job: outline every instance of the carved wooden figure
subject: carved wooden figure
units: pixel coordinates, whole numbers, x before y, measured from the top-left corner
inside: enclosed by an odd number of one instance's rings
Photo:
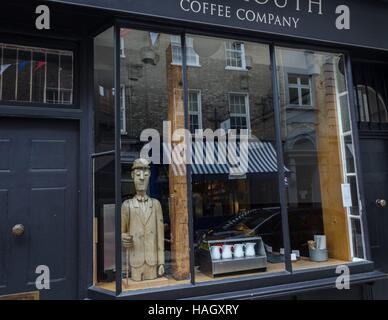
[[[164,226],[162,209],[159,200],[151,198],[146,194],[151,174],[148,161],[144,159],[137,159],[132,168],[132,177],[134,181],[136,191],[136,195],[131,199],[125,201],[122,205],[121,213],[122,217],[122,239],[123,247],[129,250],[129,263],[131,271],[131,279],[135,281],[152,280],[164,275],[164,266],[165,262],[164,255]]]

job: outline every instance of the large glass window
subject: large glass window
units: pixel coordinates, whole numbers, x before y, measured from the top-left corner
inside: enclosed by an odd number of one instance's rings
[[[275,47],[278,89],[273,87],[270,45],[187,34],[187,57],[182,56],[181,36],[122,28],[118,44],[120,83],[115,83],[114,43],[113,28],[95,37],[95,153],[93,157],[96,228],[96,283],[107,290],[115,290],[115,279],[122,280],[123,292],[208,282],[249,275],[257,277],[285,270],[285,262],[292,261],[292,269],[338,265],[365,258],[365,249],[353,137],[343,55]],[[273,92],[280,92],[280,123],[276,123]],[[286,225],[285,211],[288,215],[289,239],[282,236]],[[287,202],[281,207],[279,193],[285,189]],[[279,164],[277,152],[281,148],[284,152],[284,164]],[[115,226],[117,217],[121,217],[120,231]],[[118,232],[123,246],[117,248]],[[116,263],[121,257],[122,265],[117,269]],[[285,256],[289,243],[291,256]],[[49,57],[54,65],[57,58]]]
[[[277,48],[277,56],[279,87],[281,98],[281,129],[284,152],[285,164],[289,171],[287,191],[291,249],[301,255],[300,260],[294,263],[294,269],[314,266],[306,264],[308,261],[332,264],[351,261],[356,258],[364,258],[361,230],[361,222],[358,201],[358,189],[349,113],[348,92],[344,74],[343,55],[329,53]],[[308,105],[312,108],[289,108],[290,104],[300,106]]]
[[[192,189],[195,244],[195,258],[196,282],[212,281],[220,278],[241,276],[245,274],[261,275],[273,272],[284,270],[284,256],[279,253],[284,246],[281,228],[282,224],[279,201],[277,160],[275,136],[269,46],[260,44],[236,42],[225,39],[200,37],[190,35],[201,61],[202,68],[188,68],[187,72],[189,89],[194,88],[201,91],[203,135],[196,134],[193,138]],[[251,57],[252,63],[250,70],[226,70],[225,65],[239,69],[245,66],[245,53]],[[225,47],[228,53],[225,59]]]
[[[37,103],[58,104],[70,105],[73,104],[73,55],[72,51],[57,50],[0,43],[0,101],[33,102]]]
[[[121,58],[121,68],[120,73],[121,87],[126,89],[121,91],[122,124],[121,137],[121,177],[123,262],[123,290],[129,291],[148,288],[175,285],[189,282],[190,276],[187,181],[185,172],[175,172],[173,166],[164,159],[171,155],[169,148],[173,150],[178,142],[174,136],[178,130],[185,128],[185,118],[183,106],[182,67],[177,59],[176,43],[170,41],[178,37],[162,33],[158,34],[130,29],[122,29],[121,33],[128,44],[125,53],[125,58]],[[200,92],[192,91],[190,100],[193,117],[200,115]],[[199,126],[199,117],[193,120],[193,126]]]

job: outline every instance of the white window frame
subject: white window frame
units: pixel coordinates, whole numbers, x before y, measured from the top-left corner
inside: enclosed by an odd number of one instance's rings
[[[228,95],[228,101],[229,113],[230,121],[232,117],[237,117],[242,118],[240,117],[245,117],[246,119],[247,128],[248,132],[251,132],[250,113],[249,99],[249,95],[248,93],[240,92],[229,92]],[[231,110],[231,96],[244,96],[245,100],[245,113],[232,113]],[[232,126],[231,129],[233,129]]]
[[[350,208],[346,208],[348,223],[348,234],[350,245],[351,256],[353,261],[365,260],[367,259],[366,252],[365,233],[363,219],[364,211],[360,189],[360,185],[359,176],[357,168],[357,162],[358,160],[354,151],[355,139],[352,131],[352,127],[350,127],[350,131],[345,131],[343,127],[343,116],[340,108],[341,106],[341,97],[347,96],[347,106],[348,112],[350,112],[349,91],[339,92],[338,89],[338,81],[337,74],[334,72],[335,80],[337,114],[339,131],[340,149],[342,167],[343,183],[350,184],[351,182],[351,178],[355,179],[357,190],[357,194],[355,195],[351,194],[351,197],[357,196],[358,200],[358,206],[359,210],[358,215],[353,215]],[[352,220],[357,220],[360,224],[362,241],[363,257],[355,257],[353,237]],[[353,154],[354,172],[348,168],[346,157],[346,147],[345,138],[350,136],[353,146]],[[357,89],[356,90],[356,94],[358,94]],[[350,121],[350,114],[349,117],[349,122]]]
[[[190,108],[190,104],[189,107],[189,129],[191,132],[191,124],[190,117],[191,115],[195,115],[198,116],[198,130],[203,129],[202,116],[202,94],[201,90],[195,89],[189,89],[189,94],[192,93],[196,93],[197,95],[197,100],[198,110],[196,111],[191,111]],[[191,133],[195,135],[195,131]]]
[[[125,88],[125,85],[123,84],[121,84],[120,89],[120,129],[121,135],[126,135],[127,133],[127,128],[126,109]]]
[[[306,74],[301,74],[290,72],[288,73],[287,74],[287,105],[290,107],[301,107],[312,108],[314,104],[313,100],[312,83],[312,79],[310,75]],[[291,87],[293,89],[297,89],[298,91],[298,104],[291,104],[290,97],[290,91]],[[308,89],[310,93],[310,104],[303,104],[302,88],[303,89]],[[297,77],[297,84],[293,84],[289,83],[289,76],[293,76]],[[309,85],[305,85],[301,83],[301,77],[308,77],[309,81]]]
[[[172,58],[172,64],[175,65],[182,65],[182,58],[181,37],[176,35],[171,35]],[[191,37],[186,37],[186,44],[187,54],[190,50],[193,54],[194,60],[192,60],[187,57],[187,66],[196,67],[201,67],[200,63],[200,59],[199,55],[195,52],[194,47],[194,39]],[[176,53],[177,51],[179,54],[178,56]]]
[[[120,57],[122,58],[126,58],[125,51],[125,39],[124,37],[120,37]]]
[[[244,42],[238,41],[226,41],[225,44],[225,53],[226,65],[225,69],[228,70],[237,70],[241,71],[242,70],[247,71],[246,64],[245,46]],[[241,59],[242,65],[241,67],[232,66],[228,64],[229,62],[228,53],[236,53],[236,52],[240,54],[241,55]],[[236,50],[228,47],[228,45],[231,45],[231,47],[233,43],[237,43],[241,44],[241,50]]]

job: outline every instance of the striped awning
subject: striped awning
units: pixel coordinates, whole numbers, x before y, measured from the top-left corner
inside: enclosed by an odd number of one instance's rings
[[[250,142],[248,146],[248,155],[247,170],[246,174],[269,173],[277,173],[277,159],[276,152],[273,146],[270,142]],[[236,166],[229,163],[217,164],[216,160],[214,164],[197,164],[195,160],[195,148],[194,146],[193,154],[192,173],[197,175],[206,174],[231,174],[231,168]],[[225,152],[224,148],[219,148],[215,142],[216,158],[218,154],[222,154],[226,157],[223,152]],[[238,145],[236,154],[239,156],[241,151]],[[238,164],[238,159],[237,162],[233,162]]]
[[[248,148],[240,148],[239,144],[236,145],[234,152],[229,152],[227,146],[221,146],[216,142],[212,142],[209,149],[209,143],[197,144],[193,142],[191,157],[192,155],[191,167],[193,175],[233,175],[258,174],[277,173],[277,155],[274,147],[271,142],[254,141],[248,143]],[[175,174],[180,176],[185,175],[186,171],[185,165],[180,165],[172,164],[173,169]],[[241,172],[235,169],[239,167],[239,164],[240,155],[245,156],[247,160],[245,171]],[[208,155],[207,150],[213,150]],[[233,154],[238,157],[235,159],[233,158]],[[285,171],[289,171],[286,167]]]

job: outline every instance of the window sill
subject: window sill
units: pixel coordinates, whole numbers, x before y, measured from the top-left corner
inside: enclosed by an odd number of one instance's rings
[[[292,273],[286,271],[260,276],[249,276],[238,278],[220,280],[214,283],[210,282],[193,284],[188,283],[170,287],[154,289],[146,289],[133,292],[124,292],[119,296],[116,297],[114,292],[94,286],[89,288],[87,296],[91,299],[211,299],[241,299],[264,298],[291,295],[303,292],[330,288],[334,288],[338,274],[336,274],[336,266],[329,266],[329,267],[301,270],[296,270]],[[387,274],[374,270],[374,262],[366,261],[359,262],[350,262],[347,264],[350,270],[350,280],[351,284],[360,284],[373,282],[387,278]]]
[[[234,71],[242,71],[247,72],[250,71],[246,68],[242,68],[234,67],[227,66],[226,65],[225,70]]]
[[[198,68],[202,67],[202,65],[198,64],[187,64],[187,67],[191,67]],[[171,65],[178,66],[182,66],[182,63],[176,63],[172,62]]]
[[[308,105],[304,106],[292,105],[287,105],[286,109],[289,110],[294,110],[301,111],[299,110],[308,111],[317,111],[318,109],[314,106],[306,106]]]

